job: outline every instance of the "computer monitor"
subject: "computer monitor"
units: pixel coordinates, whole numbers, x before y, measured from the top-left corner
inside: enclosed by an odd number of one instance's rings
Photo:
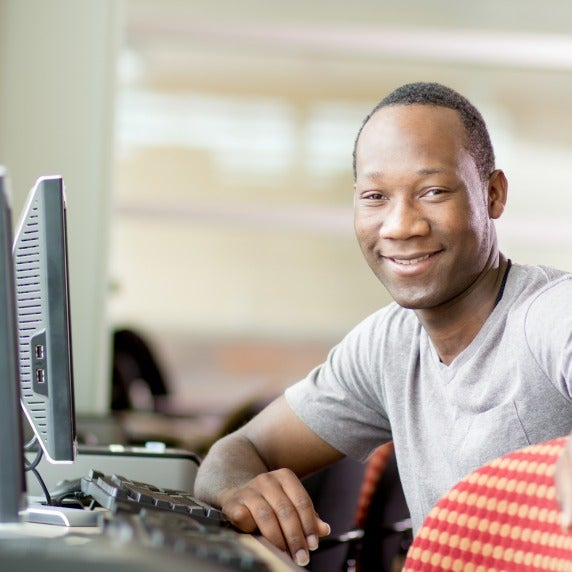
[[[19,376],[15,306],[15,295],[12,250],[12,221],[8,190],[8,177],[5,169],[0,166],[0,437],[0,523],[10,523],[19,521],[19,511],[25,507],[25,479],[23,467],[22,428],[20,410],[20,395],[18,381]]]
[[[66,224],[66,206],[63,179],[58,176],[40,178],[30,192],[16,231],[13,250],[15,277],[21,401],[25,414],[44,453],[51,463],[73,462],[77,449],[75,422],[69,293]]]

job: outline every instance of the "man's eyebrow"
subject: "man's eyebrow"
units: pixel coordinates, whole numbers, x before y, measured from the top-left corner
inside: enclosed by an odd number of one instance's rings
[[[419,169],[415,172],[419,175],[429,175],[443,173],[448,170],[444,167],[428,167]],[[384,172],[379,170],[375,170],[364,173],[358,176],[358,179],[371,180],[381,178],[384,176]]]
[[[428,175],[441,173],[445,172],[445,168],[435,167],[433,168],[423,168],[418,170],[417,173],[421,175]]]
[[[384,175],[383,171],[375,170],[374,171],[370,171],[360,175],[358,175],[357,179],[364,179],[368,180],[377,179],[381,177]]]

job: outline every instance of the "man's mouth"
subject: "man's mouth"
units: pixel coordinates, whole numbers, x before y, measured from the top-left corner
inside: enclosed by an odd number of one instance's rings
[[[431,255],[432,254],[426,254],[426,255],[414,258],[407,258],[409,259],[404,258],[388,257],[390,260],[398,264],[406,266],[411,265],[427,260]]]

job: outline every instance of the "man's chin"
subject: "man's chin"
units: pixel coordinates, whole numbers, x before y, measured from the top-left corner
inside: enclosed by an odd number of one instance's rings
[[[418,310],[427,309],[427,306],[423,304],[419,303],[407,302],[402,302],[398,300],[395,300],[398,305],[405,309],[412,310]]]
[[[414,294],[415,293],[407,294],[399,293],[399,295],[394,295],[390,290],[390,294],[395,302],[404,309],[419,310],[429,309],[438,305],[433,298],[426,295]]]

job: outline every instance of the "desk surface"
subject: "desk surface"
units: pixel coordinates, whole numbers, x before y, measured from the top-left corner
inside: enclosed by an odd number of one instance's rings
[[[40,569],[44,572],[60,572],[70,569],[70,565],[81,567],[84,572],[97,572],[101,569],[107,572],[129,572],[136,570],[140,572],[167,570],[171,572],[212,572],[228,572],[231,568],[208,563],[185,554],[177,554],[166,549],[155,549],[132,544],[125,539],[113,538],[108,535],[102,535],[100,527],[70,528],[59,526],[28,523],[19,524],[0,524],[0,569],[24,572]],[[293,561],[263,539],[246,534],[240,536],[241,542],[253,550],[268,565],[272,572],[289,572],[302,570]]]

